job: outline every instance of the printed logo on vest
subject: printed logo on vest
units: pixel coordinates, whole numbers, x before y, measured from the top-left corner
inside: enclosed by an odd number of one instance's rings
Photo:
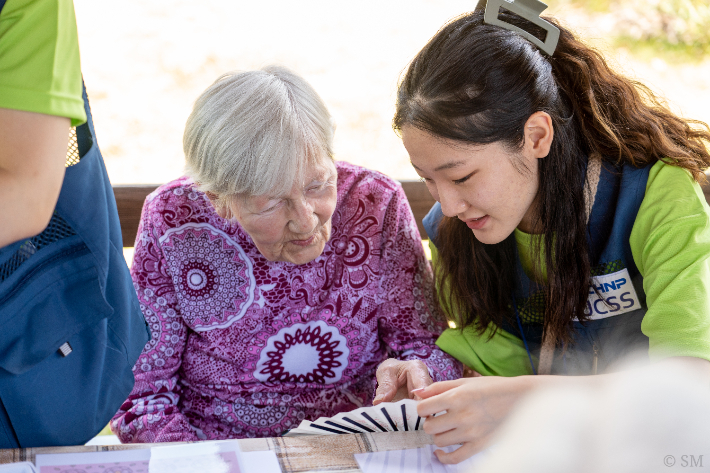
[[[601,319],[626,313],[642,308],[627,269],[623,269],[614,273],[592,278],[593,286],[589,288],[589,294],[585,313],[591,314],[590,320]]]

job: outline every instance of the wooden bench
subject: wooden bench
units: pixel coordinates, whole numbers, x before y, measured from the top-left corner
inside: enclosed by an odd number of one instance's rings
[[[113,187],[117,203],[123,238],[124,246],[133,246],[137,232],[142,208],[146,196],[155,190],[159,185],[117,185]],[[422,237],[426,239],[426,234],[421,224],[422,219],[435,202],[428,191],[425,184],[420,181],[405,180],[400,181],[407,196]]]
[[[147,195],[156,189],[159,185],[118,185],[113,187],[121,223],[124,245],[129,246],[134,244],[143,203]],[[427,238],[421,223],[422,219],[434,203],[434,199],[430,195],[424,183],[420,181],[405,180],[400,181],[407,196],[422,237]],[[706,198],[710,203],[710,182],[701,185]]]

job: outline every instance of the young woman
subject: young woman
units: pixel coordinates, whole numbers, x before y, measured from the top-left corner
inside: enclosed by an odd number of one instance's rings
[[[535,387],[552,384],[597,383],[614,376],[615,364],[635,352],[670,369],[689,368],[710,379],[710,212],[697,182],[710,163],[710,131],[705,123],[681,119],[666,108],[648,89],[611,71],[602,56],[552,20],[520,16],[495,6],[492,23],[482,8],[454,20],[441,29],[412,61],[399,87],[394,126],[400,133],[413,165],[438,202],[426,219],[429,235],[436,247],[435,262],[440,302],[459,329],[446,331],[437,343],[481,376],[437,383],[417,392],[420,416],[447,411],[424,424],[440,447],[460,443],[464,446],[449,454],[437,452],[444,463],[458,462],[484,447],[490,436],[520,398]],[[379,401],[388,401],[401,383],[391,383],[379,390]],[[407,367],[401,366],[399,379],[406,380]],[[554,376],[550,374],[602,376]]]

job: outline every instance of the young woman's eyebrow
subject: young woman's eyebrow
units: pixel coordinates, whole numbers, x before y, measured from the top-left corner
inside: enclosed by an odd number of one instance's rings
[[[452,161],[448,163],[446,163],[434,169],[435,172],[443,170],[455,168],[465,164],[465,161],[461,160],[457,161]],[[417,170],[423,172],[422,170],[415,165],[410,161],[410,164]]]
[[[434,169],[435,172],[443,170],[455,168],[461,166],[465,164],[465,161],[460,160],[458,161],[453,161],[442,165]]]

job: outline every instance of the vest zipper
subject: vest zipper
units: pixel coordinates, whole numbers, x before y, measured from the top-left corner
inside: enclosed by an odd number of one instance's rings
[[[593,351],[592,375],[596,375],[598,370],[598,348],[595,341],[594,343],[593,341],[593,347],[592,345]]]

